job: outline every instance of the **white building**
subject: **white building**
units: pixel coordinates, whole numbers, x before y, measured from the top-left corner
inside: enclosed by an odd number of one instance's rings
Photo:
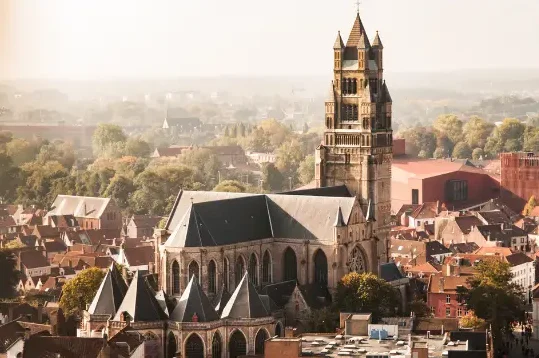
[[[506,256],[506,261],[510,264],[511,268],[511,272],[513,276],[512,282],[521,286],[524,290],[527,301],[531,296],[532,289],[535,284],[535,271],[534,260],[521,252],[518,252],[513,254]]]

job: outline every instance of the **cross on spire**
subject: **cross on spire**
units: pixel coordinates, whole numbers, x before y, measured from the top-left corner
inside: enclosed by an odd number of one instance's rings
[[[356,0],[357,12],[359,15],[361,2],[360,0]]]

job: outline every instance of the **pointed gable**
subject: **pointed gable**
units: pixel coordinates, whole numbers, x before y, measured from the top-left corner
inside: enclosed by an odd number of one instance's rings
[[[377,47],[381,49],[383,49],[383,45],[380,38],[379,33],[377,30],[375,38],[373,42],[373,47]]]
[[[113,263],[108,271],[99,288],[88,310],[89,314],[109,314],[113,316],[115,315],[125,296],[127,291],[127,285],[114,263]]]
[[[345,226],[345,225],[342,212],[340,205],[338,208],[338,212],[337,212],[335,221],[334,226],[335,227],[341,227]]]
[[[231,297],[230,293],[229,293],[224,284],[223,284],[214,301],[214,304],[215,310],[219,316],[220,316],[226,304],[227,304]]]
[[[268,317],[270,315],[255,288],[248,278],[248,273],[246,272],[222,312],[221,318],[230,318],[234,319],[251,318],[257,318]]]
[[[338,35],[334,44],[334,49],[341,49],[345,47],[344,44],[344,43],[340,34],[340,30],[338,33]]]
[[[212,306],[208,298],[200,286],[195,276],[193,275],[190,280],[177,305],[171,314],[170,319],[179,322],[206,322],[218,320],[219,318],[216,312]],[[193,319],[196,315],[196,320]]]
[[[124,313],[128,314],[133,322],[152,322],[167,319],[167,315],[163,310],[155,297],[155,293],[153,292],[144,276],[140,275],[139,271],[136,271],[133,279],[120,306],[115,315],[114,321],[121,321]]]
[[[370,47],[369,41],[366,35],[365,30],[360,17],[359,13],[358,13],[351,31],[346,44],[346,47],[356,47],[360,39],[361,35],[365,35],[365,39],[366,43]]]

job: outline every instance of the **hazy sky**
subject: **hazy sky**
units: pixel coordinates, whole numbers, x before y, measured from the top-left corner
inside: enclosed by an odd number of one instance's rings
[[[74,79],[123,77],[153,77],[195,75],[329,75],[332,64],[332,48],[338,29],[346,40],[355,16],[354,0],[150,0],[0,0],[0,78],[41,78]],[[385,49],[385,69],[394,72],[427,71],[484,68],[539,68],[539,0],[362,0],[361,15],[370,38],[379,30]]]

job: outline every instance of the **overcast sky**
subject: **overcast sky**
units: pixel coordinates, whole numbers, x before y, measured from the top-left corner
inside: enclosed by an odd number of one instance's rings
[[[215,75],[327,75],[332,65],[332,47],[338,30],[342,31],[345,42],[355,17],[355,5],[353,0],[127,0],[0,0],[0,78],[38,78],[75,79],[127,77],[147,78],[151,77]],[[539,68],[539,0],[362,0],[361,15],[370,38],[379,30],[385,49],[385,69],[394,72],[436,71],[483,68]]]

